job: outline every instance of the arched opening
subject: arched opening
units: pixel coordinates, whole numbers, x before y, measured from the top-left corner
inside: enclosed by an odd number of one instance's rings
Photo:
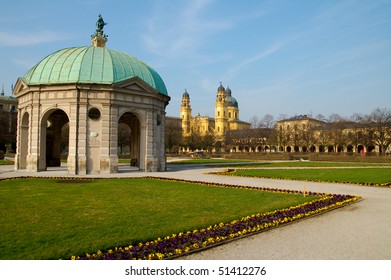
[[[302,152],[306,153],[308,151],[306,146],[303,146],[302,148]]]
[[[328,153],[330,153],[334,152],[334,147],[331,145],[330,144],[327,148]]]
[[[354,149],[352,145],[348,145],[347,148],[347,152],[349,153],[353,153],[353,149]]]
[[[343,152],[343,146],[339,145],[337,147],[337,152],[339,153]]]
[[[289,146],[287,146],[286,150],[289,154],[292,150],[293,149]]]
[[[270,152],[270,147],[266,145],[264,148],[265,153],[266,152]]]
[[[23,115],[21,122],[20,131],[20,140],[19,149],[20,147],[19,156],[19,169],[26,169],[27,165],[28,144],[29,142],[29,117],[30,117],[29,113],[25,112]]]
[[[375,151],[375,146],[373,145],[369,145],[367,149],[368,151],[368,153],[374,153]]]
[[[310,145],[310,151],[311,153],[315,153],[316,152],[316,148],[313,144],[311,147]]]
[[[324,153],[325,151],[325,147],[322,145],[320,145],[319,148],[319,153]]]
[[[221,153],[221,149],[223,145],[221,142],[222,141],[217,141],[215,144],[215,152],[217,153]]]
[[[362,154],[366,151],[365,150],[363,145],[358,145],[357,150],[357,152],[360,154]]]
[[[63,110],[57,109],[56,110],[50,111],[42,118],[41,125],[41,140],[40,155],[39,170],[45,170],[49,167],[61,166],[62,151],[66,151],[67,154],[69,143],[69,119],[66,113]],[[66,158],[66,155],[63,157]]]
[[[130,112],[125,112],[120,118],[118,124],[118,155],[119,159],[126,160],[132,166],[140,167],[140,123],[138,117],[134,114]]]

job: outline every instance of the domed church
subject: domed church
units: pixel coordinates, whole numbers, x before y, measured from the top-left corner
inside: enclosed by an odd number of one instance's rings
[[[194,117],[192,115],[192,111],[190,103],[190,96],[186,89],[182,96],[182,102],[180,110],[180,114],[182,129],[182,133],[184,137],[191,135],[192,131],[196,131],[202,136],[208,133],[212,133],[214,135],[217,144],[224,142],[224,136],[227,131],[232,130],[249,129],[252,124],[239,120],[239,108],[237,100],[232,96],[232,92],[228,85],[225,89],[221,82],[217,90],[215,106],[215,118],[211,118],[207,116],[202,116],[198,115]]]
[[[103,30],[105,23],[100,14],[96,26],[96,31],[92,36],[92,46],[66,48],[48,55],[27,72],[23,77],[19,78],[14,88],[14,94],[18,99],[18,129],[15,168],[35,172],[46,170],[51,166],[60,166],[61,155],[67,150],[67,166],[69,174],[93,174],[118,172],[118,129],[120,125],[127,125],[130,130],[130,163],[147,172],[166,170],[166,160],[164,150],[165,109],[170,99],[165,85],[159,74],[149,66],[136,58],[126,53],[106,48],[107,38]]]

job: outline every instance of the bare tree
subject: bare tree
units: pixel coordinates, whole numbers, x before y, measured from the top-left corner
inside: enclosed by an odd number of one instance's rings
[[[379,150],[380,154],[384,154],[391,143],[391,111],[386,108],[380,109],[382,108],[377,108],[370,114],[369,119],[372,125],[371,129],[370,129],[373,133],[373,139],[375,143],[379,146]]]
[[[258,116],[255,115],[251,117],[249,121],[251,125],[251,128],[258,128],[260,126],[260,122]]]
[[[328,119],[329,121],[329,122],[333,123],[343,121],[341,120],[345,120],[344,119],[341,115],[334,113],[330,115]]]
[[[181,122],[175,119],[172,119],[166,118],[165,127],[165,145],[166,151],[171,153],[176,152],[180,149],[179,148],[182,144],[182,129]]]
[[[274,118],[272,115],[268,114],[266,114],[260,121],[260,127],[266,128],[270,128],[274,127],[275,123]]]
[[[279,114],[278,118],[276,119],[279,121],[285,120],[288,119],[288,115],[286,114]]]

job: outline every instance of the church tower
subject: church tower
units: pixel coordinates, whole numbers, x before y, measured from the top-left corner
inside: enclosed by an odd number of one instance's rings
[[[182,96],[182,102],[180,112],[180,116],[182,120],[182,134],[183,136],[187,136],[190,132],[191,109],[190,102],[190,97],[186,89]]]
[[[227,108],[226,93],[225,89],[220,82],[220,85],[217,91],[217,94],[215,108],[215,135],[217,138],[221,138],[225,135],[224,134],[228,127],[227,116]]]

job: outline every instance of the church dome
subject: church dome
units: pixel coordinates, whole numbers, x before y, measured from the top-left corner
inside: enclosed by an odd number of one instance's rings
[[[232,94],[232,92],[230,88],[229,87],[228,85],[225,91],[227,96],[231,96]]]
[[[229,106],[238,107],[238,103],[236,99],[230,95],[231,96],[227,96],[226,98],[227,104]]]
[[[27,72],[22,79],[28,85],[32,85],[73,84],[77,83],[94,84],[104,84],[111,85],[134,77],[138,77],[162,94],[169,96],[166,87],[161,77],[155,70],[136,58],[128,54],[123,52],[102,47],[91,46],[66,48],[53,53],[47,56]]]
[[[183,92],[182,98],[190,98],[188,93],[186,89],[184,93]]]
[[[225,89],[221,82],[220,81],[220,86],[219,86],[217,91],[219,92],[222,91],[220,92],[225,92]]]

